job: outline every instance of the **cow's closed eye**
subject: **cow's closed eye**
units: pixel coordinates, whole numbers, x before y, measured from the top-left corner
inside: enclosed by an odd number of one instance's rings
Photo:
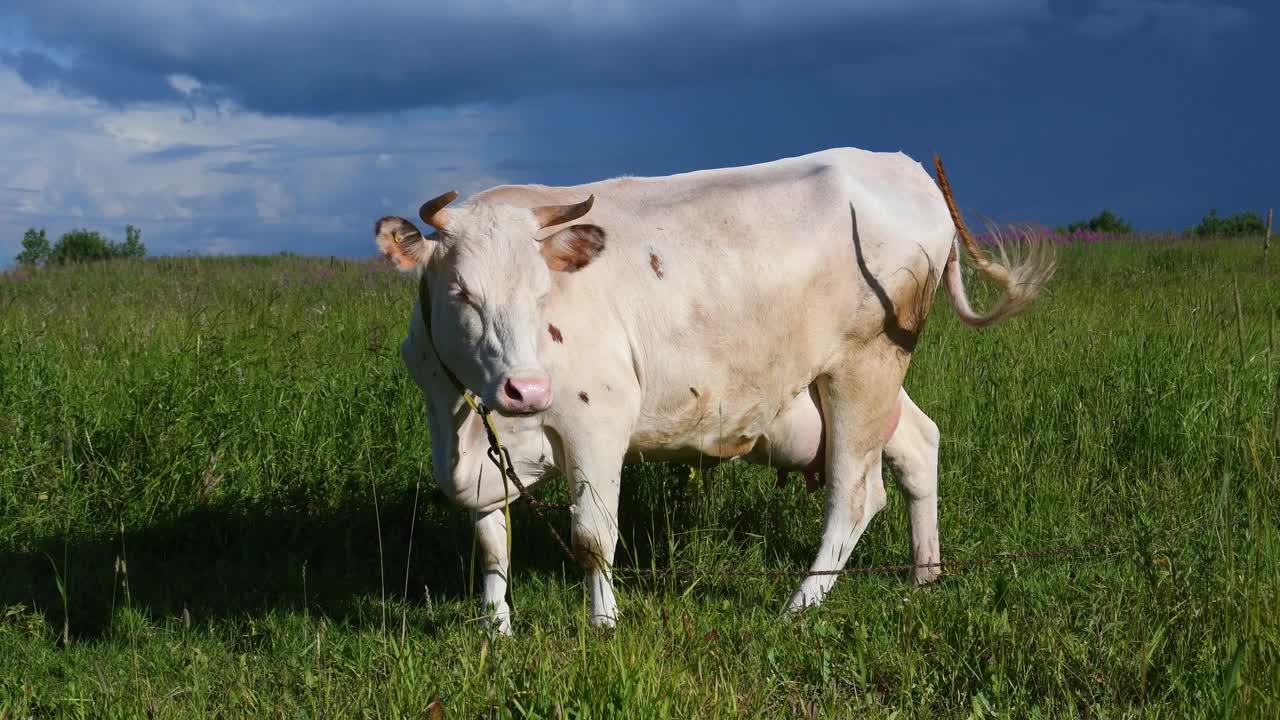
[[[457,282],[453,282],[448,285],[447,291],[450,296],[463,302],[471,302],[472,298],[466,287]]]

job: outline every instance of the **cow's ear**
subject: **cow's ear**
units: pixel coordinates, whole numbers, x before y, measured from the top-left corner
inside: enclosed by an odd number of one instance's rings
[[[438,242],[434,237],[424,236],[413,223],[401,217],[387,216],[378,220],[375,226],[375,241],[381,253],[392,261],[398,269],[407,272],[426,265],[436,250]]]
[[[605,248],[606,232],[601,227],[589,224],[582,224],[566,228],[555,233],[540,241],[540,250],[549,268],[554,271],[563,272],[574,272],[588,265]]]

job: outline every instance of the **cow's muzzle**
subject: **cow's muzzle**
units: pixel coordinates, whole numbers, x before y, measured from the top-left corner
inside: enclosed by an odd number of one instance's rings
[[[522,373],[509,376],[504,380],[496,399],[498,408],[503,414],[526,415],[544,411],[550,407],[552,400],[552,395],[550,379],[545,373]]]

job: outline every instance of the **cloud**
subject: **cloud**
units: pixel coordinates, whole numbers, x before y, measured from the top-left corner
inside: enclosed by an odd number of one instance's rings
[[[492,138],[508,131],[507,120],[497,112],[424,111],[389,120],[355,124],[321,118],[267,116],[225,104],[220,112],[191,113],[184,105],[149,104],[122,108],[96,100],[30,88],[14,70],[0,68],[0,174],[0,267],[13,260],[26,227],[46,227],[53,238],[74,227],[91,227],[122,238],[125,224],[139,225],[152,254],[201,253],[233,247],[240,252],[291,250],[302,252],[368,254],[373,251],[368,229],[375,218],[387,212],[407,213],[446,184],[470,192],[498,181]]]
[[[333,0],[197,3],[191,0],[4,0],[0,13],[0,266],[13,258],[25,227],[46,227],[53,238],[73,227],[91,226],[119,238],[126,222],[141,226],[152,253],[293,252],[369,255],[372,220],[389,212],[413,217],[421,200],[453,188],[465,195],[501,182],[578,183],[621,174],[654,175],[763,161],[839,145],[905,151],[923,160],[938,149],[965,179],[966,204],[993,212],[1051,202],[1069,220],[1112,194],[1142,186],[1153,219],[1177,207],[1200,207],[1208,184],[1240,203],[1265,191],[1265,162],[1276,137],[1265,124],[1275,100],[1257,91],[1247,70],[1265,62],[1265,9],[1186,0],[1100,0],[1085,7],[1046,0],[730,0],[715,2],[616,0],[375,0],[364,6]],[[1119,170],[1099,176],[1082,147],[1103,148]],[[1071,108],[1082,97],[1121,116]],[[1184,143],[1190,126],[1214,142]],[[1215,54],[1179,54],[1215,44]],[[1189,173],[1159,165],[1174,157]]]
[[[197,80],[187,75],[179,73],[169,74],[166,79],[170,87],[171,87],[181,95],[186,96],[190,96],[202,88],[202,84]]]
[[[25,48],[0,54],[0,60],[33,86],[93,97],[111,103],[233,100],[241,107],[272,114],[314,115],[371,113],[482,102],[505,102],[557,92],[668,86],[701,81],[728,70],[778,74],[828,65],[864,62],[878,55],[907,52],[921,40],[1049,18],[1048,0],[743,0],[697,3],[680,0],[469,0],[465,2],[382,0],[361,4],[324,0],[285,0],[272,6],[249,2],[197,3],[187,0],[138,0],[125,4],[103,0],[9,0],[6,14],[21,21],[34,41]]]
[[[1048,17],[1047,0],[747,0],[693,4],[678,0],[478,0],[460,3],[378,0],[362,7],[335,0],[291,0],[272,6],[251,2],[197,3],[190,0],[10,0],[0,6],[0,149],[0,265],[12,257],[25,226],[46,226],[55,235],[81,224],[122,235],[124,223],[140,224],[152,252],[203,252],[229,248],[367,252],[366,225],[379,213],[411,214],[420,200],[452,188],[466,194],[502,181],[557,178],[567,181],[625,171],[635,155],[615,149],[617,122],[627,123],[656,97],[696,98],[699,87],[733,78],[734,87],[828,76],[841,92],[866,95],[912,86],[901,75],[929,73],[934,62],[908,61],[922,37],[982,36]],[[650,147],[677,128],[654,115],[658,130],[636,147]],[[651,150],[644,167],[662,170]]]
[[[233,145],[204,145],[188,143],[177,143],[158,150],[153,150],[139,153],[134,156],[139,162],[165,162],[193,158],[210,153],[222,151],[234,151],[237,147]]]

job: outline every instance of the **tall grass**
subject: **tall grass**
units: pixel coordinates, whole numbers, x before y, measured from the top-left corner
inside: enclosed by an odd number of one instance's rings
[[[1276,329],[1280,285],[1252,243],[1068,243],[1050,293],[1026,315],[984,332],[962,327],[944,307],[934,313],[907,378],[908,391],[943,430],[940,521],[944,558],[959,559],[1106,538],[1121,548],[1106,560],[1000,566],[955,574],[918,593],[897,576],[844,577],[823,607],[786,626],[776,619],[796,580],[755,578],[620,579],[621,627],[613,634],[589,629],[580,570],[566,565],[536,516],[515,507],[514,640],[492,639],[480,628],[466,582],[471,537],[465,514],[444,502],[432,484],[421,399],[397,356],[414,295],[411,284],[376,264],[305,258],[159,259],[0,276],[0,717],[424,716],[437,696],[451,717],[1048,717],[1275,717],[1280,709],[1276,615],[1280,575]],[[796,482],[779,491],[765,470],[726,465],[710,483],[678,466],[629,467],[624,478],[622,562],[753,569],[803,568],[817,549],[823,499]],[[910,546],[903,500],[895,491],[860,543],[850,565],[903,562]],[[559,483],[542,491],[563,500]]]

